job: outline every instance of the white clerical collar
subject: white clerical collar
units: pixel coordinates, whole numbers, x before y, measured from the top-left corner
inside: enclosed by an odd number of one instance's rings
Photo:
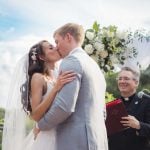
[[[130,96],[128,97],[123,97],[124,101],[127,101],[132,100],[135,95],[135,93]]]
[[[129,101],[129,97],[127,97],[123,99],[126,101]]]

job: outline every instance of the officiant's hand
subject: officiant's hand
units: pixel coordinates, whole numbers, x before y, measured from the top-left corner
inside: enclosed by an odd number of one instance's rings
[[[119,121],[124,125],[122,126],[130,127],[136,129],[140,129],[140,122],[133,116],[129,115],[126,117],[122,117],[122,121]]]

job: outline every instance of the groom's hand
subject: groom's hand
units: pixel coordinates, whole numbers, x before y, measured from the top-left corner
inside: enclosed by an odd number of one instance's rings
[[[33,131],[34,137],[34,139],[35,141],[40,131],[40,129],[35,127],[34,127]]]

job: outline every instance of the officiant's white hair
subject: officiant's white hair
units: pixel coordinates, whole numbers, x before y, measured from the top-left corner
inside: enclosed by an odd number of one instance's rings
[[[140,72],[135,69],[132,68],[127,66],[125,66],[121,68],[120,72],[125,71],[129,71],[133,73],[131,74],[133,74],[136,81],[138,81],[139,84],[140,76]]]

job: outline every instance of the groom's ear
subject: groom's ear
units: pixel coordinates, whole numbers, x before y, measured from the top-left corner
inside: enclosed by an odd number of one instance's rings
[[[71,41],[72,37],[70,33],[67,33],[66,36],[67,40],[70,41]]]

